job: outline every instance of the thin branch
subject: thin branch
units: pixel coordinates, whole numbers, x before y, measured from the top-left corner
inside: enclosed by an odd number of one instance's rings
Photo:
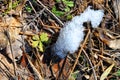
[[[13,78],[11,71],[10,73],[8,66],[7,68],[7,64],[6,66],[2,60],[0,60],[0,63],[5,67],[6,71],[5,72],[7,71],[6,75],[8,75],[8,74],[12,76]],[[2,70],[1,64],[0,67]],[[3,70],[4,70],[4,69],[3,68]]]
[[[37,13],[30,0],[28,0],[29,3],[35,13],[36,15]]]
[[[65,65],[67,58],[67,56],[66,56],[62,65],[61,70],[60,68],[59,74],[56,80],[60,80],[59,79],[61,76]]]
[[[89,58],[88,55],[84,49],[83,50],[83,51],[86,57],[87,58],[92,69],[93,70],[94,80],[97,80],[96,71],[95,73],[94,66],[93,67],[92,63]]]
[[[86,44],[88,38],[90,34],[90,30],[89,29],[86,37],[80,49],[76,59],[74,64],[71,70],[70,75],[72,74],[78,62],[78,60],[83,49],[85,44]]]
[[[55,14],[53,14],[44,4],[43,5],[41,1],[37,0],[38,3],[50,13],[62,26],[64,25],[62,21],[57,17],[56,18]]]
[[[10,45],[10,49],[12,54],[13,62],[14,71],[15,77],[17,75],[16,70],[16,66],[15,57],[13,53],[12,44],[9,32],[6,30],[5,29],[5,33],[9,41]]]

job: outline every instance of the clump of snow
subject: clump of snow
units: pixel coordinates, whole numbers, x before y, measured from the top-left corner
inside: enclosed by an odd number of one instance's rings
[[[89,15],[88,20],[89,21],[91,22],[93,28],[97,28],[101,22],[104,15],[104,11],[102,10],[96,10],[90,9],[90,6],[89,8],[88,6],[87,11],[85,11],[87,16],[88,15]]]
[[[55,52],[56,50],[56,54],[60,56],[62,58],[64,58],[66,56],[67,52],[73,53],[77,50],[79,46],[81,41],[83,41],[84,36],[84,32],[82,31],[84,31],[84,27],[79,27],[83,25],[77,25],[70,22],[68,22],[63,29],[61,29],[58,39],[53,48],[54,50]]]
[[[84,35],[84,28],[83,23],[89,21],[91,22],[93,28],[97,28],[102,20],[102,19],[104,15],[104,11],[102,10],[94,10],[89,8],[91,8],[90,6],[81,14],[79,15],[81,16],[75,16],[71,21],[67,22],[64,26],[65,27],[61,29],[59,36],[56,42],[51,49],[53,53],[58,55],[60,58],[64,58],[67,54],[68,52],[72,54],[73,53],[79,48],[81,41],[83,41],[85,33]]]

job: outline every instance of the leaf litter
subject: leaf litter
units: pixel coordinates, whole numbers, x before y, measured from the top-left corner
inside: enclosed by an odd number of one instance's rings
[[[75,80],[75,79],[82,80],[86,79],[91,80],[97,80],[101,79],[102,80],[106,79],[110,80],[112,79],[119,80],[119,76],[114,73],[119,73],[120,59],[120,45],[119,47],[120,40],[119,35],[120,37],[119,18],[119,6],[118,6],[120,2],[117,0],[78,0],[74,1],[74,7],[71,0],[69,4],[64,3],[54,4],[58,1],[56,0],[30,0],[32,1],[23,0],[19,2],[17,2],[18,4],[11,5],[14,6],[9,9],[9,7],[10,3],[13,3],[18,0],[13,0],[12,2],[6,2],[6,0],[4,1],[0,1],[1,6],[0,7],[0,15],[1,13],[0,20],[0,54],[0,79],[8,80],[9,79],[15,79],[22,80],[20,79],[31,80],[47,80],[56,79],[61,80],[59,79],[66,80],[64,79]],[[94,9],[103,9],[105,14],[103,19],[101,23],[97,29],[91,29],[90,26],[91,26],[90,22],[85,23],[86,30],[85,31],[86,36],[85,37],[85,41],[83,41],[84,45],[83,44],[82,49],[80,49],[73,54],[72,55],[68,54],[66,58],[57,63],[52,63],[51,60],[50,56],[51,54],[49,48],[48,50],[48,54],[43,54],[47,51],[46,50],[50,46],[55,43],[59,35],[59,32],[64,23],[68,21],[67,17],[63,15],[62,15],[58,18],[56,13],[52,14],[52,8],[53,10],[55,5],[56,9],[61,8],[61,7],[65,10],[67,9],[64,8],[69,7],[69,10],[67,10],[69,12],[63,12],[67,15],[75,16],[83,12],[89,5],[93,6]],[[44,51],[39,51],[39,47],[38,45],[31,45],[31,41],[34,36],[38,35],[38,39],[34,38],[34,40],[38,40],[41,39],[41,42],[52,40],[47,44],[41,44],[44,46],[40,46],[43,50]],[[46,62],[43,58],[44,55],[48,60]],[[29,7],[31,11],[27,10],[26,6]],[[70,0],[60,0],[68,2]],[[61,6],[68,5],[70,5],[68,6],[64,7]],[[76,63],[76,58],[78,58],[78,60]],[[43,33],[45,33],[41,36],[39,36]],[[77,63],[74,67],[73,63],[74,64]],[[73,6],[72,7],[71,9],[69,6]]]

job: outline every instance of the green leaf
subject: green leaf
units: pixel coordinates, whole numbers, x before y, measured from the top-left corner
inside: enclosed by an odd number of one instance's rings
[[[15,1],[12,5],[12,8],[16,8],[18,5],[19,1]]]
[[[56,11],[54,14],[58,17],[60,17],[64,15],[64,12],[60,11]]]
[[[68,14],[70,15],[67,15],[67,20],[68,20],[72,19],[72,15]]]
[[[55,6],[52,8],[52,12],[58,17],[60,17],[64,15],[64,12],[60,11],[57,10]]]
[[[33,9],[29,6],[24,7],[26,8],[27,12],[31,12],[32,10]]]
[[[71,74],[68,80],[76,80],[77,76],[79,73],[79,71],[75,71],[75,72]]]
[[[48,40],[48,34],[46,33],[41,33],[40,38],[41,42],[47,42]]]
[[[72,7],[74,6],[74,2],[72,1],[66,1],[64,2],[67,6]]]
[[[120,69],[116,72],[116,76],[120,76]]]
[[[32,38],[33,40],[38,41],[40,40],[38,35],[34,35]]]
[[[76,71],[70,75],[73,76],[76,80],[78,73],[79,75],[79,71]]]
[[[39,42],[40,41],[32,41],[32,47],[37,47]]]
[[[52,12],[56,11],[56,7],[54,6],[53,5]]]
[[[60,2],[62,0],[56,0],[56,2]]]
[[[39,41],[39,43],[38,47],[41,52],[43,52],[43,45],[41,41]]]
[[[67,6],[64,10],[66,11],[64,12],[69,12],[70,10],[69,6],[68,8]]]
[[[10,10],[17,7],[20,1],[10,1],[9,3],[8,10]]]
[[[50,39],[46,42],[44,43],[49,44],[51,43],[51,39]]]

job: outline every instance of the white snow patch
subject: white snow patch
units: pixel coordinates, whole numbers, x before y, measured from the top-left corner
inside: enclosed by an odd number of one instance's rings
[[[75,16],[71,21],[67,22],[64,26],[65,27],[61,29],[60,32],[59,36],[56,42],[52,48],[52,51],[56,54],[61,58],[64,58],[67,54],[68,52],[72,54],[73,53],[79,48],[81,41],[83,41],[85,33],[84,35],[84,28],[83,23],[89,21],[91,22],[93,28],[97,28],[102,20],[102,19],[104,15],[104,11],[102,10],[95,10],[91,9],[90,10],[91,6],[87,6],[89,7],[82,13],[78,16]]]

